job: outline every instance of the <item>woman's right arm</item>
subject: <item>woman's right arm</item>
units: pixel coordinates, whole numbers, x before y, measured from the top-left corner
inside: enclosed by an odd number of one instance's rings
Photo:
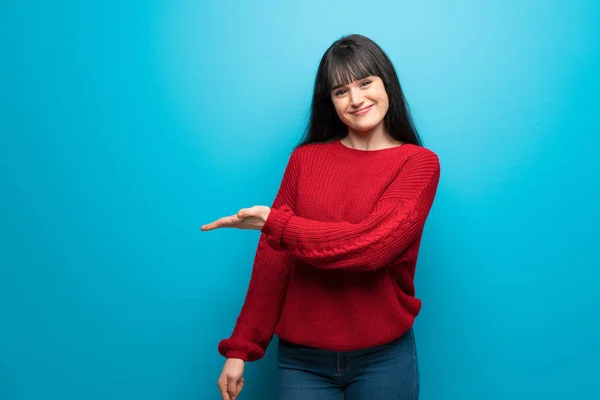
[[[256,252],[248,290],[240,313],[231,337],[222,340],[218,346],[219,353],[227,358],[235,358],[247,361],[254,361],[262,358],[274,334],[274,330],[282,309],[293,260],[291,253],[285,250],[273,250],[266,241],[265,234],[261,233]],[[293,151],[287,163],[280,186],[271,208],[277,208],[286,205],[295,210],[297,187],[297,180],[299,168],[297,150]]]
[[[292,257],[288,251],[274,251],[266,242],[265,235],[261,234],[256,252],[254,264],[246,297],[231,337],[220,342],[218,346],[219,353],[227,358],[237,358],[247,361],[254,361],[262,358],[273,336],[275,327],[281,312],[288,281]]]

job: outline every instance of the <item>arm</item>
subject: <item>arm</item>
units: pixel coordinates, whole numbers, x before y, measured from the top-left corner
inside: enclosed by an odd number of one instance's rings
[[[267,243],[265,234],[261,234],[257,248],[249,286],[245,300],[231,337],[220,342],[218,347],[219,353],[227,358],[239,358],[245,361],[254,361],[262,358],[273,336],[275,327],[280,315],[289,278],[290,266],[293,259],[288,251],[272,249]],[[279,190],[273,203],[272,207],[295,209],[297,176],[298,172],[296,159],[297,155],[293,152],[286,167]]]
[[[291,208],[284,206],[271,211],[261,231],[266,234],[266,240],[272,248],[288,250],[296,257],[316,267],[324,269],[343,269],[365,271],[378,269],[386,266],[405,251],[421,233],[435,196],[440,174],[440,168],[438,156],[430,151],[424,151],[410,158],[378,201],[372,213],[360,223],[340,222],[321,222],[296,216]]]

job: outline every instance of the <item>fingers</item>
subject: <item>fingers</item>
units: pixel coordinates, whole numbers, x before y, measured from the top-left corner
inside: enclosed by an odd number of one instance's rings
[[[238,383],[238,397],[241,392],[243,388],[244,385],[243,381],[243,377]]]
[[[228,392],[227,387],[227,382],[223,380],[219,379],[218,383],[217,384],[220,391],[221,392],[222,400],[232,400]]]
[[[261,212],[263,208],[269,209],[265,206],[252,206],[254,207],[240,209],[236,214],[230,216],[224,217],[205,225],[201,226],[201,231],[207,231],[220,228],[238,227],[242,219],[252,217],[261,217]],[[263,219],[267,219],[264,216]]]
[[[202,226],[201,229],[203,231],[207,231],[219,228],[223,228],[232,227],[236,225],[239,221],[239,218],[235,215],[231,215],[233,216],[224,217],[217,220],[208,224]]]
[[[262,228],[270,212],[270,208],[265,206],[252,206],[254,207],[240,209],[236,214],[221,218],[208,224],[201,226],[200,231],[209,231],[215,229],[224,228],[254,229],[258,230]]]
[[[230,397],[231,400],[237,400],[240,395],[241,392],[243,388],[243,384],[238,383],[238,388],[236,392],[236,394],[233,394],[229,393]]]
[[[228,377],[227,387],[227,391],[231,399],[231,400],[235,400],[239,395],[242,389],[243,385],[243,378],[237,379],[233,377]]]

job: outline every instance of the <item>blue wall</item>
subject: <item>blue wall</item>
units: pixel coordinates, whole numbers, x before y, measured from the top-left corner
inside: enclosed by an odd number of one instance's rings
[[[199,226],[244,207],[272,202],[291,147],[298,141],[305,123],[316,66],[325,48],[342,34],[357,32],[371,37],[385,49],[395,63],[425,144],[441,157],[442,179],[424,236],[416,286],[425,306],[416,324],[421,367],[423,400],[600,399],[600,390],[594,382],[600,372],[600,304],[597,288],[600,282],[599,185],[600,4],[591,0],[551,1],[495,1],[355,2],[235,2],[205,5],[200,2],[33,2],[4,0],[0,5],[0,316],[0,400],[218,399],[216,383],[223,361],[215,349],[220,338],[229,336],[245,295],[258,238],[257,231],[220,230],[201,234]],[[247,365],[245,394],[246,399],[268,399],[274,395],[275,347],[271,346],[264,360]]]

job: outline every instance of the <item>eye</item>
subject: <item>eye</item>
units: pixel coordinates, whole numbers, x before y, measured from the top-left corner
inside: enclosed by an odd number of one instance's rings
[[[361,86],[366,86],[372,83],[372,81],[365,81],[361,83]]]
[[[336,96],[339,96],[345,93],[345,90],[343,89],[341,89],[337,91],[333,94]]]

